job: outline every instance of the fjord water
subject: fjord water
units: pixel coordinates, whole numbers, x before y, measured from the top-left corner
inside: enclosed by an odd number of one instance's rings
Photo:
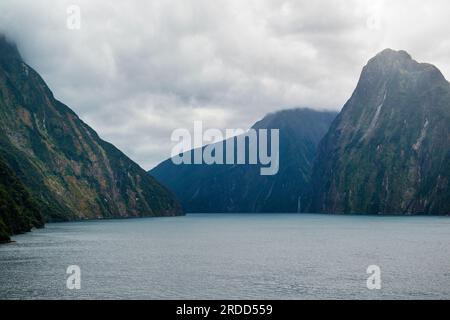
[[[260,214],[243,215],[193,214],[183,217],[96,221],[50,224],[44,229],[13,237],[16,242],[0,246],[0,299],[178,299],[390,299],[450,299],[450,217],[396,217]],[[69,290],[66,286],[66,267],[77,264],[81,269],[81,290]],[[381,268],[382,290],[368,290],[366,269],[370,265],[377,265]]]

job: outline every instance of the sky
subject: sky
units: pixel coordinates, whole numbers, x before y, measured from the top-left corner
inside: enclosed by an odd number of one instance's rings
[[[172,145],[170,137],[174,129],[185,128],[192,131],[194,121],[203,121],[204,128],[232,129],[249,127],[267,113],[294,107],[308,107],[319,110],[340,110],[355,88],[362,68],[371,57],[386,48],[407,50],[416,60],[435,64],[446,76],[450,74],[450,2],[446,0],[421,1],[415,0],[314,0],[277,1],[273,0],[135,0],[0,0],[0,32],[16,42],[25,61],[40,73],[57,98],[69,106],[104,139],[115,145],[145,169],[149,169],[170,156]],[[73,28],[73,11],[68,10],[74,5],[80,9],[80,28]]]

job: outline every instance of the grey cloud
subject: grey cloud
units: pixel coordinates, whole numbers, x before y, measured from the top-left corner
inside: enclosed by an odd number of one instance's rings
[[[321,0],[317,1],[229,0],[139,1],[93,0],[1,0],[0,5],[0,30],[16,41],[26,61],[40,73],[58,98],[73,109],[105,139],[113,143],[147,170],[170,155],[170,133],[178,127],[191,128],[194,120],[203,120],[208,127],[229,128],[245,128],[269,112],[288,107],[307,106],[319,109],[340,109],[350,95],[357,81],[361,68],[369,58],[386,47],[406,50],[419,60],[433,62],[446,74],[450,71],[450,42],[447,38],[450,23],[446,17],[450,4],[443,0],[424,3],[417,0],[380,1],[374,0]],[[72,4],[80,5],[83,25],[80,31],[66,29],[66,7]]]

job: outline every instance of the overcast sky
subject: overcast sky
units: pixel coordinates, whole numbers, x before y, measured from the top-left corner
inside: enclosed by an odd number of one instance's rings
[[[207,127],[224,128],[247,128],[267,113],[291,107],[306,106],[318,109],[340,110],[353,91],[362,68],[370,57],[387,47],[406,50],[417,60],[436,64],[447,77],[450,73],[450,2],[446,0],[421,1],[413,0],[380,1],[372,0],[308,1],[236,0],[150,0],[146,1],[90,0],[0,0],[0,31],[16,41],[24,59],[42,75],[58,99],[68,105],[104,139],[113,143],[147,170],[169,156],[171,148],[170,133],[177,128],[193,128],[193,120],[202,120]],[[81,8],[81,30],[67,29],[67,7],[74,4]]]

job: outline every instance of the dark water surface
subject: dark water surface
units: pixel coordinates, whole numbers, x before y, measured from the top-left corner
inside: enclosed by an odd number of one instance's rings
[[[51,224],[47,224],[45,229],[14,237],[15,243],[0,245],[0,299],[98,299],[102,298],[111,299],[282,299],[384,299],[388,298],[407,299],[450,299],[450,218],[430,217],[385,217],[271,214],[251,215],[207,215],[193,214],[185,217],[97,221]],[[377,265],[381,268],[382,290],[368,290],[366,286],[366,270],[369,265]],[[66,286],[66,267],[77,264],[81,269],[81,290],[69,290]]]

